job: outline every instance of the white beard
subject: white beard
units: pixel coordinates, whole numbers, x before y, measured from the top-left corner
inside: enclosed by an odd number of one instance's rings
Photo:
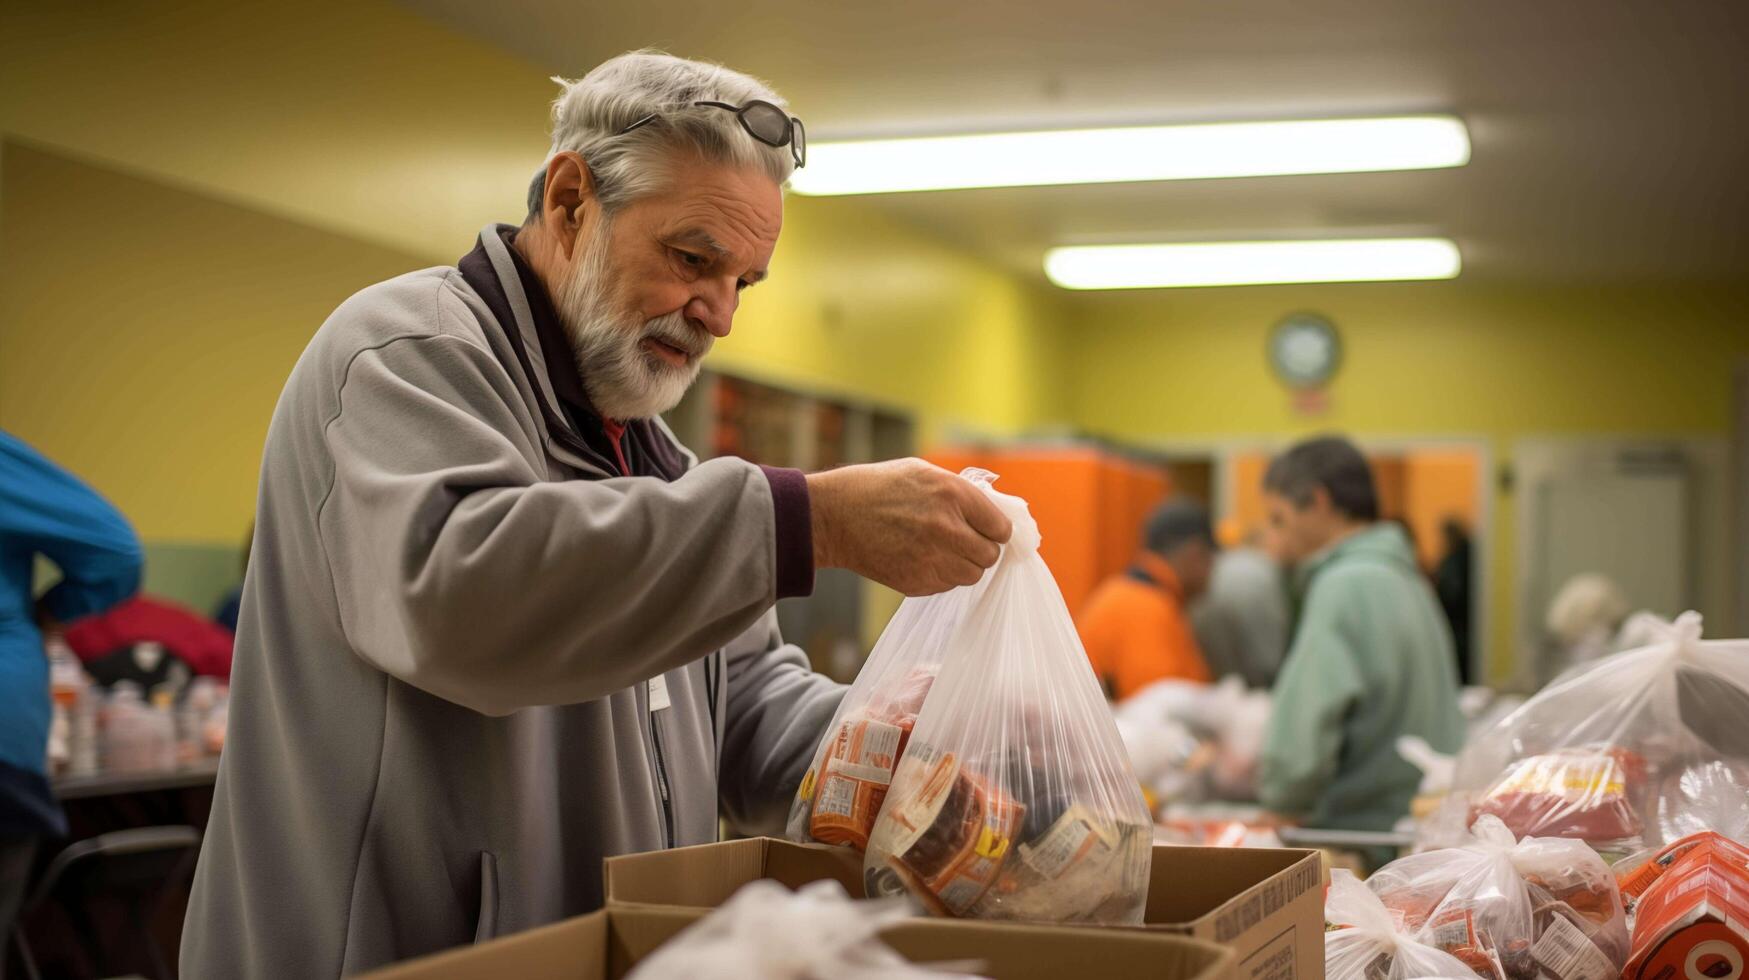
[[[675,407],[698,375],[703,357],[715,342],[711,334],[690,324],[680,310],[640,323],[635,316],[620,312],[610,287],[611,276],[606,263],[609,226],[604,221],[584,255],[560,287],[555,304],[574,351],[583,386],[595,410],[604,417],[620,421],[653,417]],[[675,366],[645,348],[645,340],[658,340],[690,355],[686,365]]]

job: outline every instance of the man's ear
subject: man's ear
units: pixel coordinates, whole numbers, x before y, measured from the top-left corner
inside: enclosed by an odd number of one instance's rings
[[[596,206],[593,175],[582,157],[574,151],[560,151],[548,162],[544,184],[541,217],[541,226],[567,257],[571,257],[581,238],[580,234],[590,209]]]

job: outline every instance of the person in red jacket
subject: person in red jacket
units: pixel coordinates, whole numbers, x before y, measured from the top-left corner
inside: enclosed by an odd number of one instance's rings
[[[1199,503],[1177,498],[1160,506],[1151,516],[1144,530],[1142,550],[1128,570],[1099,585],[1088,599],[1077,620],[1077,629],[1095,672],[1110,698],[1121,701],[1154,681],[1174,679],[1205,683],[1214,680],[1193,632],[1187,609],[1206,590],[1216,550],[1208,513]]]

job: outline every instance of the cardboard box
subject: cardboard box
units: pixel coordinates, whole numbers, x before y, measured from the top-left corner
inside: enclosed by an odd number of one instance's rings
[[[1663,980],[1667,978],[1739,980],[1749,974],[1749,848],[1711,831],[1689,836],[1673,844],[1640,869],[1629,890],[1638,896],[1632,942],[1633,952],[1622,976],[1631,980]]]
[[[1230,976],[1232,953],[1215,945],[1181,937],[1124,930],[1095,930],[936,920],[912,920],[884,930],[881,939],[913,962],[978,961],[985,975],[1002,980],[1049,980],[1086,974],[1089,964],[1097,962],[1099,976],[1118,980],[1222,980]],[[488,943],[418,959],[369,974],[365,980],[618,980],[665,941],[708,913],[704,910],[654,907],[613,907],[606,910]]]
[[[1228,947],[1236,953],[1235,976],[1248,980],[1307,980],[1323,976],[1323,872],[1318,854],[1313,850],[1155,847],[1144,927],[1148,930],[1182,935]],[[863,896],[861,855],[844,848],[760,838],[610,858],[605,862],[606,894],[609,906],[716,907],[751,879],[771,878],[793,888],[825,877],[839,881],[854,896]]]

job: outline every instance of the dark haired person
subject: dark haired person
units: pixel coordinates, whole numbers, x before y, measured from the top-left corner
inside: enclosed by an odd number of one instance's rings
[[[1264,478],[1265,497],[1280,556],[1293,565],[1293,587],[1299,610],[1291,646],[1274,689],[1274,707],[1259,768],[1259,798],[1267,808],[1312,827],[1385,831],[1407,812],[1421,774],[1395,750],[1400,735],[1419,735],[1440,752],[1456,752],[1463,739],[1452,638],[1440,608],[1400,527],[1379,520],[1376,488],[1366,458],[1346,439],[1326,436],[1299,443],[1273,460]]]
[[[1142,547],[1130,569],[1101,584],[1088,598],[1077,620],[1077,628],[1090,661],[1109,697],[1120,701],[1155,681],[1170,679],[1207,683],[1214,679],[1191,627],[1187,609],[1207,588],[1217,548],[1206,509],[1193,501],[1180,499],[1161,504],[1150,516],[1143,532]]]

